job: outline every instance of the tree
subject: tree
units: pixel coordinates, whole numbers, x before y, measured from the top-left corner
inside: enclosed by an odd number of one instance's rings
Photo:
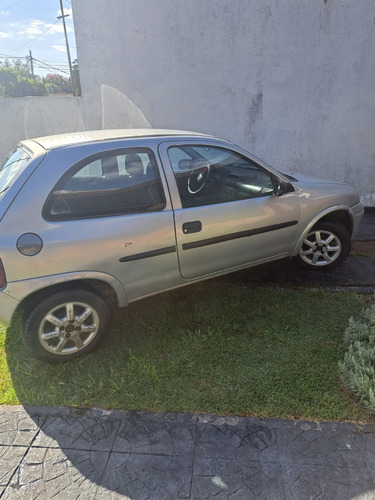
[[[0,61],[0,97],[44,96],[50,94],[68,94],[81,95],[81,89],[80,85],[78,63],[77,59],[73,61],[72,76],[73,82],[70,81],[70,78],[64,77],[58,74],[49,74],[43,78],[39,76],[31,76],[29,70],[28,64],[19,59],[11,62],[6,59],[2,64]]]
[[[67,77],[64,77],[58,74],[48,74],[44,77],[43,82],[45,86],[48,93],[51,94],[71,94],[72,92],[71,88],[70,81]]]
[[[4,65],[0,65],[0,96],[5,97],[39,96],[47,94],[44,86],[40,79],[29,78],[27,70],[23,64],[16,64],[12,65],[6,60]]]
[[[7,59],[5,62],[0,64],[0,97],[12,97],[35,96],[42,96],[47,94],[46,89],[40,77],[30,78],[27,63],[23,63],[19,60],[13,61],[11,64]]]
[[[75,59],[72,64],[72,83],[74,95],[79,96],[81,96],[81,89],[79,71],[78,61],[79,60]]]

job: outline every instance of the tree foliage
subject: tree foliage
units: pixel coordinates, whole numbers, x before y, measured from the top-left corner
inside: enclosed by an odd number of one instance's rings
[[[72,74],[73,86],[74,92],[76,96],[81,96],[81,89],[79,72],[78,61],[79,60],[75,59],[72,64]]]
[[[27,63],[23,63],[19,60],[11,62],[5,59],[5,63],[0,63],[0,97],[44,96],[52,94],[68,94],[81,95],[79,77],[78,62],[76,59],[73,63],[73,90],[69,78],[56,74],[49,74],[45,77],[35,76],[30,75],[29,68]]]
[[[0,96],[5,97],[41,96],[47,94],[45,87],[40,77],[32,78],[29,75],[27,64],[24,64],[19,60],[10,63],[7,59],[4,63],[0,63]]]
[[[72,93],[71,89],[70,80],[67,78],[57,74],[47,74],[43,79],[44,84],[49,95],[50,94],[68,94]]]

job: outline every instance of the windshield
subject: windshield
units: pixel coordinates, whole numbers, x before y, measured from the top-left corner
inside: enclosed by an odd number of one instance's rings
[[[0,200],[6,191],[25,168],[31,157],[26,151],[19,147],[17,147],[8,154],[0,163]]]

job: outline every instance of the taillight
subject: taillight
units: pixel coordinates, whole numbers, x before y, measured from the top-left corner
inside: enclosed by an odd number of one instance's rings
[[[5,288],[7,284],[6,276],[4,267],[1,258],[0,261],[0,289]]]

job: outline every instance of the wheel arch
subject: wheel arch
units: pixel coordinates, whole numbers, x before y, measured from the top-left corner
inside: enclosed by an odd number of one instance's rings
[[[34,291],[25,297],[19,304],[15,313],[20,313],[24,316],[35,307],[35,306],[40,300],[48,295],[52,295],[58,292],[63,291],[86,290],[97,294],[107,303],[110,308],[119,307],[126,305],[111,284],[103,280],[92,278],[86,279],[77,279],[51,284]]]
[[[292,256],[296,256],[302,243],[309,232],[313,229],[315,225],[321,222],[338,222],[345,226],[351,237],[353,232],[353,220],[352,216],[350,212],[350,208],[346,206],[337,206],[335,207],[331,207],[321,212],[315,217],[308,224],[298,240],[292,252]]]

